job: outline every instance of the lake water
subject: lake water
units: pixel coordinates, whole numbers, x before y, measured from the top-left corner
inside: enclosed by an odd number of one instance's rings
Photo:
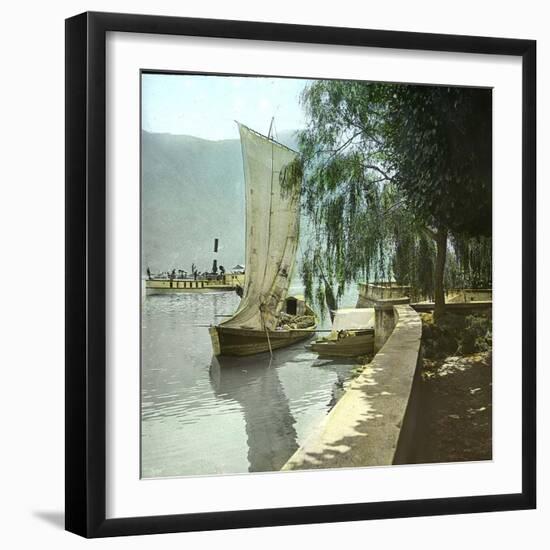
[[[236,309],[240,298],[233,292],[213,292],[143,296],[142,305],[142,477],[146,478],[270,471],[279,470],[327,413],[341,394],[356,364],[352,362],[321,360],[305,348],[312,341],[303,341],[291,347],[274,352],[273,361],[267,353],[244,358],[214,358],[207,326],[221,322]],[[342,306],[353,306],[356,297],[350,295]],[[326,320],[320,325],[326,327],[330,321]]]

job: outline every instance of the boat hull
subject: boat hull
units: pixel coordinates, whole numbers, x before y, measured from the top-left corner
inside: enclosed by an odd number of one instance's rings
[[[214,326],[209,329],[212,341],[213,350],[215,355],[242,356],[252,355],[267,352],[281,348],[289,346],[312,337],[315,333],[315,328],[272,331],[267,332],[263,331],[229,328],[218,326]]]
[[[307,340],[316,334],[317,320],[313,311],[306,304],[304,314],[311,316],[315,319],[315,323],[305,328],[270,331],[253,330],[241,328],[227,327],[221,325],[209,327],[214,355],[219,356],[248,356],[271,351],[290,346],[298,342]]]
[[[165,294],[194,293],[222,292],[235,292],[235,287],[227,285],[210,285],[205,287],[193,288],[180,288],[176,287],[170,288],[171,287],[163,288],[156,288],[146,287],[146,295]]]
[[[231,274],[215,279],[156,279],[154,278],[145,280],[146,295],[157,294],[190,293],[217,291],[215,292],[225,291],[235,291],[238,286],[242,287],[244,284],[244,274],[235,275]]]
[[[358,334],[336,340],[319,340],[312,344],[310,349],[315,352],[321,357],[353,357],[372,354],[374,351],[374,335],[372,330],[364,334]]]

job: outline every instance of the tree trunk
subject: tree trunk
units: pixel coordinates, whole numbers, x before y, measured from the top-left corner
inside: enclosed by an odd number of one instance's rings
[[[439,228],[435,236],[436,246],[437,247],[434,277],[434,292],[435,296],[434,319],[436,322],[444,315],[445,309],[444,278],[447,248],[447,237],[448,233],[447,229]]]

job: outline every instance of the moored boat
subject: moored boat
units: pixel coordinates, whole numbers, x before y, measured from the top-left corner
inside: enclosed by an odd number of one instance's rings
[[[274,330],[250,329],[220,325],[211,327],[210,331],[214,354],[219,355],[247,356],[283,348],[312,337],[315,333],[317,322],[314,312],[304,303],[304,316],[293,315],[292,318],[297,320],[297,327],[281,325]],[[288,297],[286,312],[293,309],[291,305],[295,297]]]
[[[368,308],[349,308],[338,310],[335,315],[330,336],[316,340],[309,348],[316,353],[321,357],[353,357],[373,354],[374,348],[374,309]]]
[[[239,124],[246,192],[246,268],[242,300],[235,314],[229,319],[219,325],[210,327],[214,355],[229,355],[246,356],[269,351],[288,346],[310,337],[314,334],[317,322],[312,310],[299,298],[287,296],[298,243],[301,172],[297,166],[297,153],[272,139]]]
[[[184,278],[186,279],[153,277],[145,280],[145,288],[148,295],[155,294],[215,291],[233,291],[244,285],[244,274],[224,274],[226,275],[210,278],[202,278],[196,279]]]

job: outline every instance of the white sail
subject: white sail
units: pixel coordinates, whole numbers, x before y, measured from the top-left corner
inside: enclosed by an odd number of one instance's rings
[[[299,226],[299,187],[283,191],[281,187],[282,174],[286,166],[296,158],[297,153],[286,147],[239,124],[244,169],[246,202],[246,265],[243,297],[239,307],[233,317],[223,323],[222,326],[258,330],[275,330],[279,316],[287,294],[298,242]]]

